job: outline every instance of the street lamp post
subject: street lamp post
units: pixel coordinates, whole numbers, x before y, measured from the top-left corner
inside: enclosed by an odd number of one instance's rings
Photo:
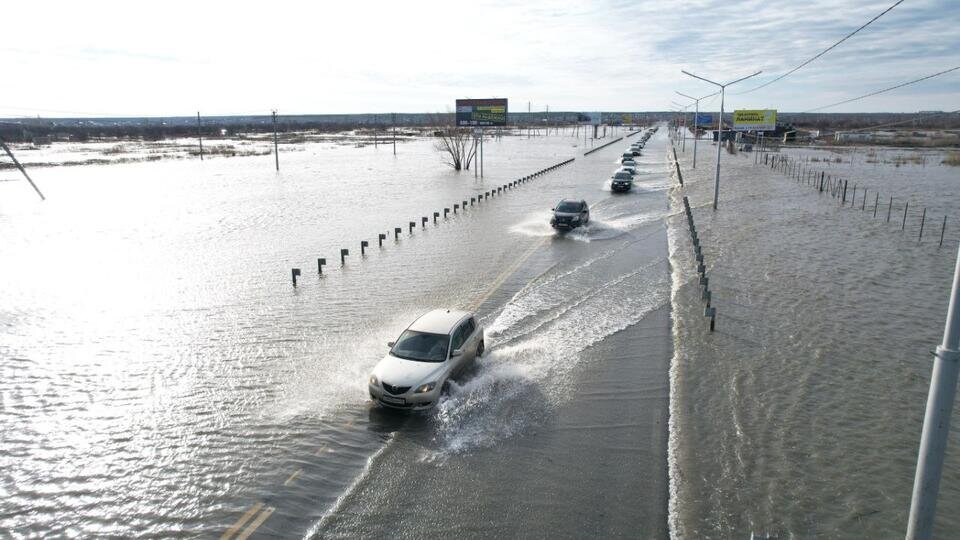
[[[701,97],[702,98],[695,98],[677,91],[675,92],[680,95],[694,101],[695,105],[694,130],[694,136],[693,161],[692,168],[696,169],[697,147],[699,112],[699,101],[708,97],[713,97],[716,93]]]
[[[742,78],[723,84],[712,81],[688,72],[684,70],[680,70],[685,74],[692,77],[714,85],[720,87],[721,99],[720,116],[718,120],[717,143],[717,158],[715,180],[715,189],[713,205],[715,211],[718,206],[719,184],[720,176],[720,163],[723,138],[722,122],[724,112],[725,90],[726,87],[745,80],[760,74],[762,70]]]
[[[927,540],[932,538],[935,512],[940,481],[949,432],[951,412],[954,406],[958,375],[960,371],[960,306],[960,255],[958,255],[943,340],[936,350],[922,430],[906,538],[910,540]]]
[[[681,152],[685,152],[686,113],[689,105],[684,105],[671,100],[671,104],[679,108],[677,112],[678,116],[677,123],[677,133],[682,135]],[[681,120],[682,118],[682,127],[683,131],[681,133]]]

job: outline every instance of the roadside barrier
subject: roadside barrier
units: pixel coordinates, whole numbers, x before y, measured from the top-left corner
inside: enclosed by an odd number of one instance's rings
[[[697,270],[699,277],[699,285],[701,293],[701,299],[705,304],[703,316],[710,318],[709,327],[710,332],[715,331],[716,322],[717,308],[712,305],[712,292],[709,286],[709,279],[700,241],[696,227],[693,213],[687,196],[683,196],[682,201],[694,251],[695,259],[697,266]],[[683,180],[682,175],[677,158],[675,148],[671,145],[678,180],[680,187],[683,187]]]
[[[613,140],[609,142],[597,147],[585,152],[584,157],[594,152],[598,151],[611,145],[622,140],[623,136]]]
[[[504,194],[508,191],[567,165],[575,161],[575,158],[570,158],[492,189],[481,194],[477,194],[469,198],[469,206],[479,205],[481,201],[485,201],[499,194]],[[468,200],[461,200],[452,205],[454,215],[460,210],[465,213],[468,206]],[[297,282],[302,270],[298,268],[292,268],[291,273],[293,287],[297,288]],[[349,254],[349,248],[340,248],[341,266],[346,266],[346,258]],[[323,267],[326,263],[326,258],[318,258],[318,275],[323,277]],[[378,233],[378,248],[384,249],[383,243],[389,233]],[[365,252],[370,243],[366,240],[361,240],[361,259],[365,257]],[[399,238],[403,227],[393,227],[395,243],[399,242]],[[416,221],[408,221],[409,235],[413,236],[416,226]],[[439,225],[440,212],[435,210],[432,214],[435,227]],[[446,206],[443,210],[443,221],[449,220],[451,208]],[[422,231],[426,226],[429,219],[426,215],[421,218]]]
[[[880,191],[855,183],[851,186],[848,179],[842,179],[828,174],[823,170],[818,170],[799,160],[783,155],[775,155],[764,153],[762,164],[794,179],[796,183],[808,186],[821,195],[826,194],[836,201],[837,206],[857,209],[859,192],[859,210],[864,213],[871,212],[872,218],[876,219],[881,199]],[[919,230],[917,238],[918,243],[922,242],[927,214],[927,208],[923,206],[919,212],[915,210],[914,216],[919,213]],[[909,215],[910,201],[903,201],[903,207],[900,231],[905,232]],[[893,214],[895,198],[891,195],[888,202],[885,222],[889,223]],[[939,235],[938,247],[942,246],[948,217],[944,214]],[[871,195],[874,199],[871,211],[868,201]],[[760,163],[759,156],[755,162]]]

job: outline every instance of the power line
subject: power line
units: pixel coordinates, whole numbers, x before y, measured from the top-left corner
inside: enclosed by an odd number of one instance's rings
[[[960,66],[952,68],[917,79],[903,83],[890,87],[838,102],[813,109],[802,112],[807,113],[814,112],[840,105],[856,101],[904,87],[948,73],[958,70]]]
[[[867,127],[848,130],[841,130],[844,132],[853,132],[866,131],[906,124],[935,117],[953,114],[960,113],[960,109],[952,111],[941,112],[918,115],[908,119],[900,121],[876,125]]]
[[[770,81],[748,90],[734,94],[735,95],[743,95],[758,90],[774,83],[788,76],[809,64],[822,56],[859,32],[871,24],[903,2],[905,0],[899,0],[882,12],[864,24],[829,47],[787,72]]]

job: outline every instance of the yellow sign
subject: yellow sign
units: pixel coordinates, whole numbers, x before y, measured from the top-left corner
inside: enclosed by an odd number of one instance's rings
[[[774,131],[776,127],[777,110],[736,110],[734,113],[733,121],[735,131]]]

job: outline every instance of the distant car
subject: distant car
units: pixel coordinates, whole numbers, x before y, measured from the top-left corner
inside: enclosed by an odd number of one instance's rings
[[[577,200],[563,199],[553,209],[553,216],[550,223],[553,228],[560,230],[570,230],[588,223],[590,218],[589,209],[587,203],[583,200]]]
[[[625,159],[621,160],[621,166],[624,167],[631,167],[636,168],[637,164],[635,160],[631,159]]]
[[[625,171],[615,173],[611,180],[611,190],[614,192],[627,192],[631,190],[633,186],[633,175]]]
[[[643,153],[642,152],[641,148],[637,147],[633,147],[631,151],[633,157],[634,156],[639,156]]]
[[[484,354],[484,332],[472,312],[443,309],[435,309],[417,318],[400,336],[397,341],[388,343],[390,351],[374,368],[368,380],[369,395],[377,404],[392,408],[418,410],[429,409],[436,405],[449,380],[459,375]]]
[[[629,151],[624,152],[621,157],[621,160],[626,159],[632,159],[634,156],[632,150],[627,150]]]
[[[625,165],[620,168],[617,172],[626,172],[633,176],[637,174],[637,170],[635,165]]]

